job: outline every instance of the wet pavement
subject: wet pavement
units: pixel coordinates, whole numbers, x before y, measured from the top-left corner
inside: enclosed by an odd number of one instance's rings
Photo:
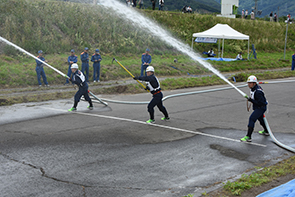
[[[294,154],[280,148],[273,143],[270,137],[263,137],[254,132],[252,145],[237,141],[246,134],[247,122],[250,114],[246,110],[245,100],[234,90],[228,90],[170,99],[164,103],[170,114],[171,122],[162,122],[160,112],[156,109],[156,125],[147,125],[143,123],[149,118],[146,109],[146,105],[123,105],[109,103],[108,107],[95,103],[95,109],[91,111],[86,110],[87,103],[83,102],[79,104],[77,112],[70,113],[66,111],[72,104],[72,100],[47,101],[49,102],[20,104],[7,107],[0,107],[1,114],[0,119],[0,186],[1,196],[125,196],[132,197],[183,196],[190,193],[200,196],[202,192],[208,192],[221,182],[237,177],[243,173],[259,165],[263,166],[275,163]],[[270,104],[267,118],[274,133],[278,140],[294,148],[295,142],[294,118],[295,114],[295,95],[293,83],[262,84]],[[146,101],[152,97],[146,93],[135,95],[116,95],[107,97],[115,100],[136,101]],[[197,88],[164,92],[165,96],[177,93],[207,89],[203,88]],[[255,132],[261,127],[256,123]],[[245,93],[250,91],[246,88],[241,88]]]

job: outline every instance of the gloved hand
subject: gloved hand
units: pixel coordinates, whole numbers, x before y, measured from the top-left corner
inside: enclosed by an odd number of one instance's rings
[[[248,94],[247,96],[245,93],[244,98],[249,99]]]
[[[139,80],[139,77],[136,76],[132,79],[136,80]]]

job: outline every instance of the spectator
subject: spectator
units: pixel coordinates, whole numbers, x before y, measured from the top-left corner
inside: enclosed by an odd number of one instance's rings
[[[251,13],[250,12],[251,18],[251,20],[255,20],[255,15],[253,9]]]
[[[78,59],[76,55],[75,56],[75,51],[73,48],[71,51],[71,54],[68,58],[68,64],[69,64],[67,76],[70,77],[71,77],[71,72],[72,74],[71,70],[71,66],[73,63],[77,63]],[[69,80],[67,77],[66,82],[64,85],[65,85],[69,84]]]
[[[214,57],[214,52],[212,47],[208,52],[208,57]]]
[[[139,9],[142,9],[143,7],[143,3],[144,5],[143,0],[139,0]]]
[[[287,16],[287,22],[291,22],[292,20],[291,19],[291,15],[289,13]]]
[[[164,4],[164,0],[159,0],[159,10],[163,10]]]
[[[245,16],[245,12],[243,8],[242,13],[242,18],[243,20]]]
[[[271,12],[269,16],[270,18],[270,22],[273,22],[273,12]]]
[[[291,70],[294,71],[295,67],[295,52],[292,56],[292,65]]]
[[[248,10],[246,10],[245,13],[245,19],[247,19],[248,15]]]
[[[181,11],[184,13],[188,12],[187,11],[187,7],[189,6],[185,5],[182,9]]]
[[[89,82],[89,57],[88,50],[90,50],[86,47],[84,50],[84,52],[82,52],[80,57],[82,62],[82,67],[81,71],[84,75],[86,79],[86,82]],[[85,73],[86,71],[86,75]]]
[[[277,22],[277,14],[275,12],[274,17],[274,22]]]
[[[147,48],[145,53],[142,54],[142,59],[141,57],[142,62],[141,69],[141,75],[139,76],[144,76],[143,73],[144,71],[145,73],[145,77],[146,75],[146,69],[150,64],[152,60],[150,53],[149,55],[150,50]]]
[[[155,10],[156,0],[151,0],[152,4],[152,9]]]
[[[187,12],[190,13],[192,13],[192,9],[191,6],[188,6],[187,8]]]
[[[243,60],[242,56],[242,52],[241,52],[237,55],[236,59],[239,60]]]
[[[94,54],[92,56],[91,60],[93,63],[93,79],[94,81],[92,82],[100,82],[99,78],[100,76],[100,63],[102,59],[100,53],[99,54],[99,49],[96,49]]]
[[[49,86],[47,80],[45,72],[43,67],[43,63],[37,60],[36,61],[36,69],[35,69],[37,74],[37,78],[39,86],[40,88],[42,85],[41,80],[41,76],[42,76],[44,84],[46,85],[44,86]],[[47,62],[43,56],[43,51],[41,50],[38,51],[39,56],[37,58],[43,61],[43,62]]]
[[[137,0],[133,0],[133,7],[136,7],[137,5]]]

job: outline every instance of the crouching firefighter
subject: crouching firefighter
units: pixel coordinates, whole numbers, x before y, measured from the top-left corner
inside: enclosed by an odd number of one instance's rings
[[[77,105],[83,95],[85,99],[85,100],[89,102],[89,106],[87,108],[91,110],[93,109],[93,105],[88,93],[88,85],[85,79],[85,77],[83,73],[79,70],[78,69],[78,64],[75,63],[71,65],[72,76],[70,80],[79,87],[79,89],[75,95],[74,98],[74,104],[72,108],[67,111],[73,111],[77,110]]]
[[[134,77],[135,80],[139,80],[144,81],[147,83],[147,89],[153,94],[153,98],[152,99],[148,105],[148,110],[150,117],[150,118],[146,123],[150,124],[155,123],[154,112],[154,107],[157,106],[160,111],[164,114],[164,117],[160,120],[169,121],[170,119],[168,113],[166,109],[163,105],[162,98],[163,98],[163,94],[162,94],[159,81],[155,75],[154,74],[154,67],[150,66],[148,66],[146,70],[146,72],[147,76]]]
[[[248,86],[250,89],[250,98],[247,97],[249,96],[245,96],[248,100],[250,102],[253,104],[253,110],[254,110],[249,118],[248,130],[247,135],[243,138],[239,139],[243,142],[251,142],[251,136],[253,132],[255,123],[258,119],[260,123],[264,130],[263,131],[259,131],[259,134],[267,136],[269,135],[269,133],[266,127],[265,123],[263,119],[265,111],[266,111],[268,102],[267,101],[264,94],[263,90],[257,83],[257,79],[254,75],[250,76],[249,77],[247,81],[248,82]]]

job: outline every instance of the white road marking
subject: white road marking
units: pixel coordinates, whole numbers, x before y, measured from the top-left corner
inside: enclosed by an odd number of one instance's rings
[[[173,127],[164,125],[154,124],[147,124],[146,122],[142,121],[129,119],[112,116],[101,115],[97,114],[85,113],[76,111],[74,112],[70,112],[68,113],[90,116],[103,118],[110,119],[125,121],[152,126],[168,129],[173,130],[180,131],[193,134],[201,135],[214,138],[226,140],[230,141],[237,142],[241,143],[240,140],[230,138],[203,133],[195,131],[190,131],[190,130]],[[251,142],[242,142],[248,144],[263,147],[267,147],[267,145],[260,144]],[[63,112],[68,112],[68,111],[60,109],[51,108],[45,107],[41,107],[48,109]]]

